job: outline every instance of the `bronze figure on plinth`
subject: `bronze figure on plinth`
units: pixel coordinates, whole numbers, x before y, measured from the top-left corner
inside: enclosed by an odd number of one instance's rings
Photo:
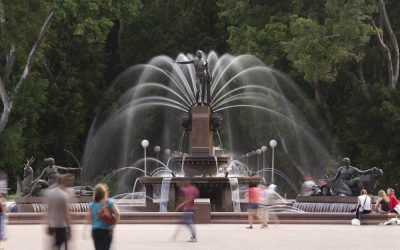
[[[205,57],[204,51],[198,50],[196,53],[197,58],[194,59],[189,61],[175,61],[176,63],[181,64],[193,64],[195,69],[196,75],[196,104],[199,105],[209,105],[211,100],[210,99],[210,86],[212,79],[208,66],[208,63]],[[207,91],[207,101],[205,98],[205,94]],[[201,98],[199,102],[200,91],[201,93]]]

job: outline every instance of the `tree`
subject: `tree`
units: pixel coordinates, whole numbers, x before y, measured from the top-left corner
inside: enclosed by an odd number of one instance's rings
[[[372,34],[372,27],[368,24],[364,22],[364,16],[372,13],[372,7],[366,6],[365,1],[361,0],[349,1],[327,0],[325,4],[325,11],[326,15],[323,20],[294,16],[291,25],[292,39],[286,43],[286,51],[288,54],[288,59],[292,61],[294,66],[298,71],[303,73],[305,80],[313,84],[316,98],[319,104],[326,108],[328,107],[322,93],[323,88],[322,83],[331,83],[335,81],[341,66],[349,62],[357,63],[358,69],[357,73],[352,73],[365,89],[366,83],[362,66],[362,61],[365,47],[368,43]]]
[[[17,48],[15,42],[12,42],[8,47],[8,43],[3,43],[3,47],[4,51],[9,51],[5,56],[6,60],[4,65],[1,70],[2,73],[0,77],[0,92],[1,98],[3,105],[3,109],[0,120],[0,134],[3,132],[9,120],[10,113],[13,108],[14,102],[22,85],[28,76],[33,66],[37,52],[44,40],[47,34],[49,28],[50,22],[53,16],[53,12],[50,11],[41,28],[38,37],[36,41],[32,47],[29,54],[22,74],[17,82],[14,81],[15,77],[13,70],[16,62],[16,58]],[[0,24],[3,29],[6,25],[6,19],[7,15],[3,1],[0,1]]]
[[[386,63],[388,79],[388,88],[392,91],[396,90],[397,83],[399,76],[399,47],[397,39],[390,22],[386,9],[386,5],[383,0],[379,0],[378,4],[379,22],[383,28],[378,28],[371,14],[367,19],[370,20],[371,24],[372,25],[380,47],[382,50],[387,61]],[[387,42],[384,37],[383,30],[386,31],[389,41]],[[390,45],[386,44],[389,42]]]

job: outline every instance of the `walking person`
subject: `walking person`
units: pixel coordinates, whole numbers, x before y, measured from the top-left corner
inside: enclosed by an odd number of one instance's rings
[[[268,208],[271,204],[269,201],[269,196],[267,190],[267,189],[264,185],[260,184],[258,185],[259,193],[259,206],[258,210],[259,218],[261,218],[263,222],[261,228],[265,228],[268,227]]]
[[[5,240],[6,238],[5,234],[6,236],[5,229],[6,231],[5,224],[5,215],[6,217],[5,208],[5,202],[3,200],[2,193],[0,193],[0,246],[0,250],[4,248],[2,248],[2,244],[1,242]]]
[[[256,217],[259,221],[260,219],[257,212],[259,207],[260,201],[260,190],[255,183],[251,183],[246,194],[246,198],[248,198],[248,218],[249,226],[245,228],[252,229],[253,227],[253,223]],[[261,227],[263,228],[267,226],[267,225],[265,220]]]
[[[400,214],[400,206],[398,201],[395,195],[395,192],[393,188],[388,188],[387,190],[387,194],[389,198],[389,202],[390,212]]]
[[[119,221],[120,217],[120,213],[118,208],[114,200],[108,198],[108,188],[106,184],[99,183],[101,184],[97,184],[94,190],[93,202],[89,203],[89,210],[87,216],[87,222],[91,224],[92,228],[92,237],[94,244],[96,250],[109,250],[111,246],[113,235],[113,230],[115,226]],[[104,217],[103,214],[108,214]]]
[[[55,186],[47,191],[46,196],[48,208],[47,221],[48,226],[47,231],[48,234],[53,237],[52,249],[60,250],[64,245],[63,249],[68,250],[68,241],[71,236],[71,222],[70,215],[68,209],[68,203],[71,199],[71,195],[66,191],[66,186],[71,186],[74,182],[74,176],[70,174],[66,174],[64,175],[58,175],[57,177],[56,186]]]
[[[7,176],[4,172],[0,170],[0,250],[3,248],[1,248],[2,243],[1,242],[6,240],[6,206],[4,198],[7,193],[8,190],[7,185]]]
[[[371,213],[371,196],[370,198],[367,194],[367,190],[366,189],[362,189],[360,195],[357,200],[356,213],[356,215],[357,219],[361,221],[361,214],[367,214]]]
[[[188,182],[184,183],[183,183],[179,190],[179,195],[182,201],[178,206],[175,211],[183,211],[183,215],[181,219],[181,224],[185,226],[189,229],[191,233],[191,238],[187,241],[190,242],[197,242],[197,237],[195,229],[193,224],[193,216],[195,209],[194,200],[199,197],[199,190],[193,185],[192,185]],[[178,227],[175,232],[173,236],[174,241],[175,240],[179,231],[179,227]]]

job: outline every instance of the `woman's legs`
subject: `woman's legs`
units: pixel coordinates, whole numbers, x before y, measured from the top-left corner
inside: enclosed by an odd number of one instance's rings
[[[112,239],[112,231],[104,229],[93,229],[92,232],[92,236],[96,250],[109,250],[111,245]]]

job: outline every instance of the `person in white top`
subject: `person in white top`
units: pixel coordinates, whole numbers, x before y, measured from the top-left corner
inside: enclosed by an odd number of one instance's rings
[[[359,220],[362,217],[359,215],[363,214],[367,214],[371,213],[371,197],[367,195],[367,191],[366,189],[362,189],[361,191],[361,195],[358,198],[357,202],[357,206],[356,215]]]
[[[70,225],[71,223],[70,215],[68,209],[68,203],[71,198],[70,194],[66,191],[66,187],[71,186],[74,182],[74,176],[70,174],[66,174],[62,175],[57,175],[57,185],[54,187],[48,190],[46,195],[48,208],[47,219],[47,226],[48,224],[47,233],[54,238],[53,249],[61,249],[61,246],[64,245],[64,249],[67,250],[68,248],[68,240],[70,239],[71,235]]]

